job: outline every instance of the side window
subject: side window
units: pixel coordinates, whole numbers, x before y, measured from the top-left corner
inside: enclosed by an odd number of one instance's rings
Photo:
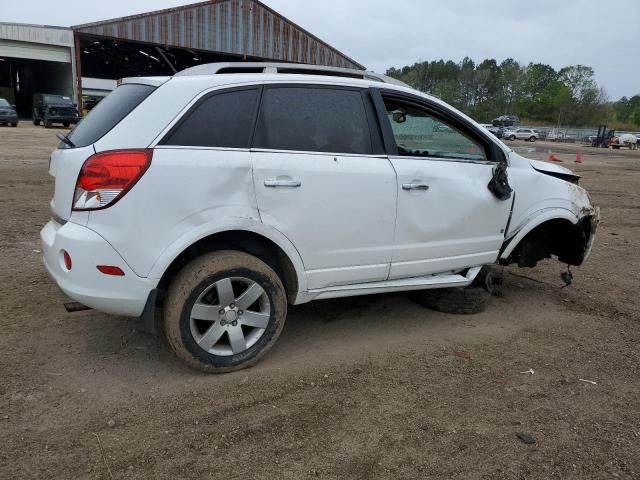
[[[372,154],[371,137],[363,98],[359,91],[324,88],[275,87],[264,90],[254,143],[255,148],[283,150],[356,154]]]
[[[212,95],[199,102],[165,138],[162,145],[181,146],[235,148],[249,148],[250,136],[252,131],[259,93],[258,89],[225,92]]]
[[[486,152],[484,146],[453,126],[431,114],[427,110],[420,109],[413,105],[385,98],[385,106],[400,156],[410,156],[460,159],[474,161],[482,161],[487,160]]]

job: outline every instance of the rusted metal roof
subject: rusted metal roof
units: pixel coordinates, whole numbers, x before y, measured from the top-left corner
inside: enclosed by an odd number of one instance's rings
[[[57,46],[68,47],[73,47],[73,34],[72,30],[68,28],[28,24],[0,22],[0,39]]]
[[[75,33],[155,44],[165,46],[232,54],[243,57],[361,69],[366,69],[361,65],[257,0],[211,0],[201,3],[72,27]]]

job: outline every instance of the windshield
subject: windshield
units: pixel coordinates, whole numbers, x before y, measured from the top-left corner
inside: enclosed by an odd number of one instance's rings
[[[1,98],[0,98],[0,107],[7,107],[11,105],[5,99]]]
[[[64,104],[73,105],[73,104],[70,97],[61,95],[46,95],[44,96],[45,100],[45,104]]]

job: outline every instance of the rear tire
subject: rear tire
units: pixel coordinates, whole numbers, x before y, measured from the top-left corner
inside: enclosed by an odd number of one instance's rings
[[[67,128],[70,126],[70,123],[68,122],[64,122],[63,125],[66,129]]]
[[[45,116],[44,123],[44,127],[47,129],[52,128],[52,121],[48,119]]]
[[[286,293],[282,282],[276,273],[262,261],[246,253],[235,251],[219,251],[202,255],[183,268],[170,285],[165,304],[164,328],[167,340],[177,356],[194,368],[210,373],[226,373],[250,367],[260,360],[274,345],[283,330],[287,311]]]
[[[40,119],[35,118],[34,117],[32,121],[34,126],[39,126],[41,122]]]
[[[512,141],[515,141],[516,139],[516,137],[514,136],[510,136],[508,139]]]
[[[13,122],[12,124],[11,122],[11,127],[15,127],[14,128],[18,126],[18,123],[17,122]]]
[[[529,141],[533,143],[534,142],[536,141],[536,137],[534,136],[533,136],[529,138]]]

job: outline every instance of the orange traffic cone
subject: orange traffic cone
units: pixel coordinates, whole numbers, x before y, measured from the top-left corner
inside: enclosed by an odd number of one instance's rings
[[[576,163],[580,164],[583,163],[582,156],[581,152],[577,152],[575,162]]]
[[[555,156],[551,151],[550,154],[548,158],[548,161],[558,162],[562,162],[562,160],[561,160]]]

